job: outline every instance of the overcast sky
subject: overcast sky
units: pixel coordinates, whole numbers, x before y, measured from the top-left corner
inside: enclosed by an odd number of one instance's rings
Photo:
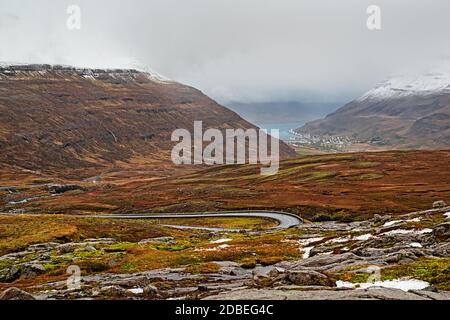
[[[231,100],[249,102],[289,100],[306,101],[344,101],[353,99],[392,73],[420,70],[450,58],[450,0],[198,0],[145,0],[140,1],[82,0],[0,0],[0,61],[56,63],[98,67],[126,67],[135,60],[170,78],[195,86],[224,104]],[[380,5],[382,12],[382,31],[369,31],[366,26],[366,9],[371,4]],[[69,31],[66,26],[68,4],[78,4],[81,9],[81,30]]]

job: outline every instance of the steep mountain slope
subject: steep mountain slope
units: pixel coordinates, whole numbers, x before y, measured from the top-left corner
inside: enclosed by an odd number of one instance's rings
[[[381,84],[368,92],[360,98],[339,109],[325,118],[308,123],[297,131],[320,135],[332,135],[349,136],[360,141],[381,145],[396,147],[423,148],[450,148],[450,73],[430,73],[419,76],[403,76],[393,78]]]
[[[227,128],[255,128],[235,113],[225,108],[195,89],[175,82],[166,81],[146,73],[133,70],[96,70],[44,65],[0,66],[0,163],[17,166],[28,169],[45,171],[109,166],[131,161],[148,162],[170,159],[170,150],[174,144],[169,140],[174,129],[181,128],[192,129],[195,120],[203,120],[204,127]],[[281,155],[286,157],[295,154],[286,144],[280,144]]]

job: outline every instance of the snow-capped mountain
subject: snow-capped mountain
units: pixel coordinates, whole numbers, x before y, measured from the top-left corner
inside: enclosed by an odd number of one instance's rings
[[[444,69],[439,72],[433,72],[417,75],[407,75],[395,76],[383,82],[360,97],[339,109],[325,118],[308,123],[297,131],[299,132],[320,135],[330,135],[347,136],[359,141],[383,146],[385,148],[418,148],[423,149],[450,148],[450,72]]]
[[[417,95],[422,96],[431,95],[442,92],[447,94],[450,93],[450,73],[444,72],[439,73],[428,73],[420,75],[403,75],[395,76],[383,82],[360,97],[357,101],[372,100],[374,101],[387,99],[398,98]]]

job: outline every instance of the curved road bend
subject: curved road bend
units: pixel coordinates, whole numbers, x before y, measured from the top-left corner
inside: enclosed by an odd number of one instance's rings
[[[270,230],[281,230],[297,226],[303,222],[302,219],[292,214],[280,212],[262,211],[250,211],[248,212],[232,212],[200,213],[195,213],[185,214],[181,213],[167,214],[138,214],[116,215],[97,215],[91,217],[106,219],[166,219],[189,218],[206,218],[227,217],[231,218],[236,217],[251,217],[272,219],[278,221],[278,225],[271,228]],[[238,229],[229,229],[215,228],[199,227],[175,225],[165,225],[165,226],[182,229],[196,229],[210,231],[221,231],[238,232],[242,230]]]

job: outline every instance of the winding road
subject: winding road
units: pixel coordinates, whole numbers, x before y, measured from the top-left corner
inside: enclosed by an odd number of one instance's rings
[[[269,229],[272,231],[277,231],[297,226],[303,223],[302,219],[292,214],[283,212],[271,211],[250,211],[240,212],[218,212],[196,213],[184,213],[162,214],[144,214],[110,215],[96,215],[91,217],[105,219],[171,219],[184,218],[182,219],[190,218],[195,219],[225,217],[229,218],[244,217],[266,218],[276,220],[279,224]],[[164,226],[182,229],[194,229],[210,231],[219,231],[236,232],[243,231],[240,229],[235,229],[213,228],[176,225],[164,225]]]

